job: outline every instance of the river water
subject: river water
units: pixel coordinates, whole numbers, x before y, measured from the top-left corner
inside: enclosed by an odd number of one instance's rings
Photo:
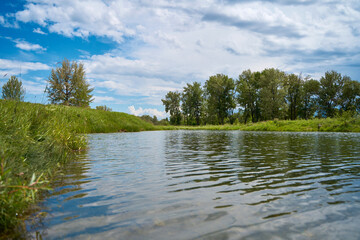
[[[216,131],[158,131],[150,132],[102,134],[89,134],[89,150],[66,168],[55,184],[55,189],[41,204],[42,211],[47,213],[36,230],[45,239],[246,239],[360,239],[360,134],[348,133],[288,133],[266,132]]]

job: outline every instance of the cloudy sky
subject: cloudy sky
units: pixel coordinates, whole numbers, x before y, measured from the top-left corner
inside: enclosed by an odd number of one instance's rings
[[[114,110],[140,115],[145,114],[156,115],[161,118],[165,116],[161,100],[168,91],[179,90],[188,83],[199,81],[203,84],[212,74],[223,73],[235,78],[245,69],[256,71],[272,67],[291,73],[300,73],[318,79],[328,70],[335,70],[356,80],[360,80],[360,0],[265,0],[261,1],[241,0],[159,0],[155,1],[131,0],[1,0],[0,8],[0,86],[12,75],[20,76],[26,89],[26,101],[46,103],[47,99],[44,93],[46,82],[52,68],[65,58],[84,63],[88,80],[95,89],[94,94],[95,100],[91,106],[106,105]]]

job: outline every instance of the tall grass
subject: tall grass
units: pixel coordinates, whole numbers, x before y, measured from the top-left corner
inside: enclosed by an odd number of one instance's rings
[[[228,124],[222,125],[214,125],[192,126],[164,126],[156,127],[160,130],[216,130],[231,130],[254,131],[279,131],[302,132],[312,132],[316,131],[325,132],[360,132],[360,117],[339,117],[337,118],[318,119],[304,120],[277,120],[254,123],[232,125]]]
[[[53,172],[74,156],[74,152],[86,148],[86,137],[83,133],[153,130],[154,126],[136,117],[123,113],[111,112],[73,107],[35,104],[0,100],[0,233],[5,234],[12,231],[17,227],[21,227],[28,208],[36,199],[40,190],[47,189],[48,180]]]

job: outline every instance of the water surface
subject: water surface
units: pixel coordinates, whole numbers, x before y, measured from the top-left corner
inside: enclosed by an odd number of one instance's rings
[[[360,239],[360,134],[346,133],[283,133],[227,131],[160,131],[152,132],[101,134],[89,134],[89,151],[64,171],[51,195],[42,203],[43,210],[49,214],[42,221],[42,227],[37,229],[45,239]]]

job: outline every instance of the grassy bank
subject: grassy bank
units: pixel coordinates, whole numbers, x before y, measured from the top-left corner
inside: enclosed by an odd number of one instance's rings
[[[360,132],[360,118],[344,117],[340,117],[338,118],[317,119],[305,120],[297,120],[293,121],[287,120],[278,120],[244,124],[232,125],[227,124],[225,125],[215,125],[193,126],[165,126],[161,128],[167,130],[231,130],[254,131],[279,131],[302,132],[312,132],[316,131],[325,132]]]
[[[154,130],[154,126],[134,116],[122,113],[62,106],[34,104],[0,100],[0,219],[0,237],[13,230],[17,227],[21,227],[21,222],[25,218],[27,209],[36,199],[39,191],[47,188],[47,181],[53,172],[73,156],[75,151],[83,150],[86,146],[86,138],[83,133]]]

